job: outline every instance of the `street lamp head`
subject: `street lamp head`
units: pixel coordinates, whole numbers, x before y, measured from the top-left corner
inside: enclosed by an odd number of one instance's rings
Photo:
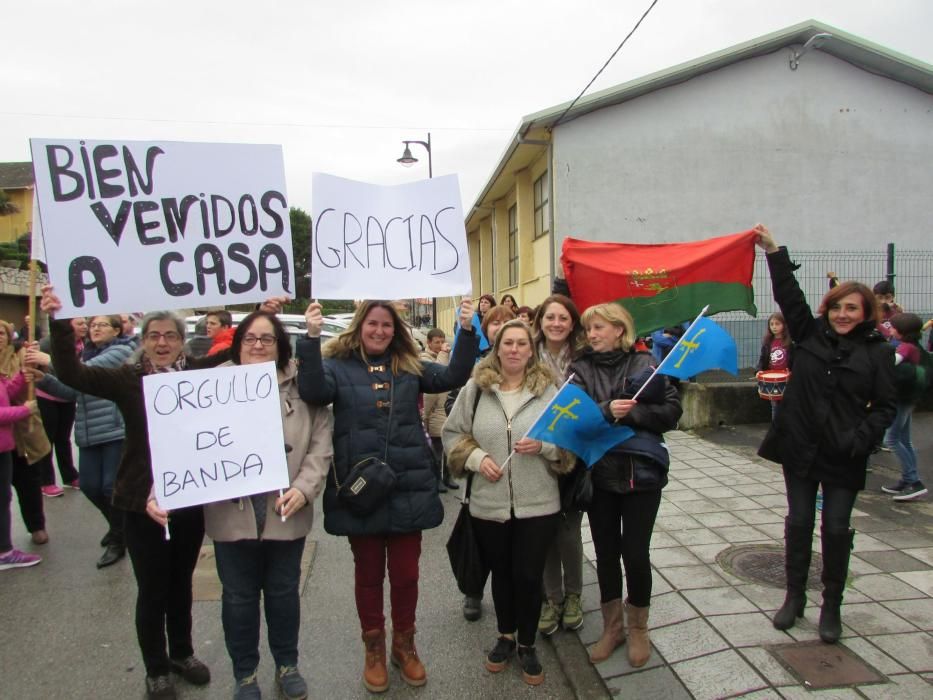
[[[396,161],[406,167],[410,167],[414,164],[418,162],[417,158],[413,156],[410,150],[409,143],[408,141],[405,141],[405,147],[403,155]]]

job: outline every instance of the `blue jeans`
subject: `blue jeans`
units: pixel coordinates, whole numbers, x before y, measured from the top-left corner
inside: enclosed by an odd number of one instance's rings
[[[262,593],[268,632],[268,642],[276,667],[297,665],[300,618],[299,584],[300,574],[300,563],[305,542],[303,538],[287,541],[263,540],[246,540],[214,543],[216,567],[223,587],[222,600],[222,621],[227,649],[233,664],[234,677],[238,681],[251,675],[259,665],[260,597]]]
[[[911,424],[914,405],[898,403],[896,409],[896,415],[894,421],[885,433],[884,446],[892,450],[898,458],[901,464],[902,473],[901,480],[906,484],[912,484],[918,481],[917,462],[916,454],[911,442]]]
[[[79,479],[80,489],[92,504],[104,513],[106,518],[109,511],[117,469],[122,455],[123,440],[119,439],[111,442],[80,448],[79,453]]]

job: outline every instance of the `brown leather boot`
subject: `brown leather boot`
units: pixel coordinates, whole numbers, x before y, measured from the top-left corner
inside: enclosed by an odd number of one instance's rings
[[[363,632],[362,636],[365,646],[365,663],[363,677],[363,684],[369,692],[380,693],[388,689],[389,683],[386,665],[386,642],[384,629],[375,629]]]
[[[651,650],[647,624],[649,611],[649,607],[636,607],[626,602],[625,609],[628,625],[628,657],[630,665],[635,668],[645,665],[650,658]]]
[[[616,599],[601,604],[603,619],[603,629],[602,636],[590,649],[590,661],[594,664],[607,660],[615,649],[625,643],[626,637],[621,599]]]
[[[414,643],[415,628],[413,626],[410,630],[402,631],[393,629],[392,640],[391,660],[393,665],[397,666],[404,681],[413,686],[423,686],[427,681],[425,668],[419,658]]]

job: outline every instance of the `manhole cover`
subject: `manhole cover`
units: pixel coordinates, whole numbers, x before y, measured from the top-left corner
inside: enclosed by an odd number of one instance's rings
[[[720,552],[715,559],[721,568],[746,581],[783,589],[786,584],[784,561],[784,548],[780,545],[751,544],[734,546]],[[806,587],[814,590],[821,590],[820,574],[822,567],[822,560],[819,554],[813,553]]]
[[[818,689],[836,686],[849,686],[882,682],[886,679],[867,664],[852,651],[841,645],[830,645],[815,641],[768,647],[769,652],[790,671],[799,678],[808,689]]]

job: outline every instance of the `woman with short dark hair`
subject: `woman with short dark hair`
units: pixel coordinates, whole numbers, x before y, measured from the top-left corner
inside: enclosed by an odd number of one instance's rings
[[[287,331],[274,314],[256,310],[241,321],[233,335],[231,365],[244,365],[274,362],[276,366],[290,486],[284,493],[270,492],[207,504],[204,508],[206,533],[214,542],[215,561],[222,586],[222,618],[224,633],[236,683],[235,700],[253,700],[261,697],[258,681],[260,622],[260,597],[264,606],[269,645],[275,663],[277,688],[286,699],[307,698],[307,684],[298,669],[298,645],[300,614],[300,563],[313,519],[313,501],[322,488],[333,455],[332,436],[333,418],[325,408],[310,407],[298,396],[297,365],[293,360]]]
[[[783,465],[788,507],[785,529],[786,598],[772,620],[775,628],[786,631],[804,614],[817,491],[821,486],[823,498],[821,537],[823,558],[823,600],[819,622],[819,637],[829,644],[837,641],[841,633],[841,606],[854,534],[850,527],[851,513],[859,490],[865,487],[868,457],[895,415],[893,349],[876,327],[880,311],[873,291],[859,282],[843,282],[826,293],[815,318],[794,276],[794,266],[785,247],[779,248],[766,227],[757,225],[758,244],[766,253],[775,299],[781,309],[796,347],[793,375],[782,398],[782,408],[759,449],[760,456]]]

